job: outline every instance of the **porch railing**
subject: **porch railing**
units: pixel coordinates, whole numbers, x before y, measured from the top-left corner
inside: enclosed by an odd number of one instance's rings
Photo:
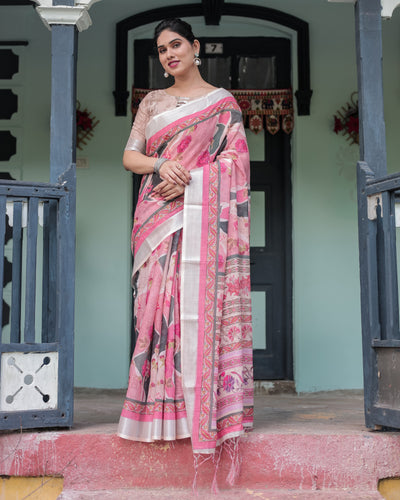
[[[0,288],[0,305],[7,297],[10,302],[10,320],[6,326],[0,307],[0,429],[13,429],[34,427],[71,426],[73,414],[73,331],[74,297],[75,227],[75,169],[70,168],[59,184],[43,184],[12,181],[0,181],[0,283],[4,283],[4,262],[11,259],[11,284]],[[6,230],[9,236],[5,242]]]
[[[400,221],[396,221],[396,205],[399,199],[400,187],[400,173],[377,178],[365,162],[358,162],[358,192],[360,266],[363,343],[366,426],[371,427],[382,426],[387,427],[400,428],[400,342],[396,228],[400,225]]]

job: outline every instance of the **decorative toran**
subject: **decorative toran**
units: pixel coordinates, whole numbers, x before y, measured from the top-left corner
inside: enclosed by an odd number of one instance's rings
[[[281,128],[287,135],[292,132],[294,124],[293,98],[291,89],[255,90],[235,90],[228,90],[233,94],[242,110],[244,125],[257,134],[265,128],[270,134],[275,135]],[[132,88],[132,113],[134,118],[141,101],[152,89],[148,89]]]

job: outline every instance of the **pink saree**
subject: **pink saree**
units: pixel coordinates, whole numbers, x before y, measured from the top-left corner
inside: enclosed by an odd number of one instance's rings
[[[132,279],[135,297],[134,322],[137,339],[130,369],[128,389],[121,416],[118,433],[123,438],[142,441],[169,440],[190,437],[194,453],[214,453],[217,446],[230,438],[236,438],[253,426],[253,384],[249,252],[249,157],[240,109],[231,94],[223,89],[218,89],[203,97],[189,102],[183,106],[163,112],[150,120],[146,128],[146,155],[176,159],[191,171],[192,179],[183,196],[167,203],[152,190],[161,181],[155,174],[143,177],[135,214],[132,241],[134,264]]]

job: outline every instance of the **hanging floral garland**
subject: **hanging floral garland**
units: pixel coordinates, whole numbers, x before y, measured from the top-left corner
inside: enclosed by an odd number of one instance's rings
[[[358,103],[357,92],[353,92],[349,102],[339,110],[338,110],[334,116],[334,131],[337,135],[340,131],[351,144],[359,144],[359,124]]]
[[[77,148],[81,150],[93,136],[93,129],[97,126],[99,122],[92,113],[85,108],[84,110],[81,110],[79,101],[77,101],[76,120],[77,131],[76,144]]]

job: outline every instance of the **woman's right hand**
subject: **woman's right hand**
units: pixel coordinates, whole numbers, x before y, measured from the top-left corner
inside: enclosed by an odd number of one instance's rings
[[[185,187],[176,184],[172,184],[165,180],[163,180],[154,188],[153,192],[157,195],[161,196],[165,201],[170,201],[184,194]]]
[[[174,160],[166,160],[161,166],[159,170],[159,174],[162,179],[167,181],[172,184],[177,184],[181,186],[185,186],[189,184],[191,179],[191,176],[188,170],[187,170],[178,162]]]

